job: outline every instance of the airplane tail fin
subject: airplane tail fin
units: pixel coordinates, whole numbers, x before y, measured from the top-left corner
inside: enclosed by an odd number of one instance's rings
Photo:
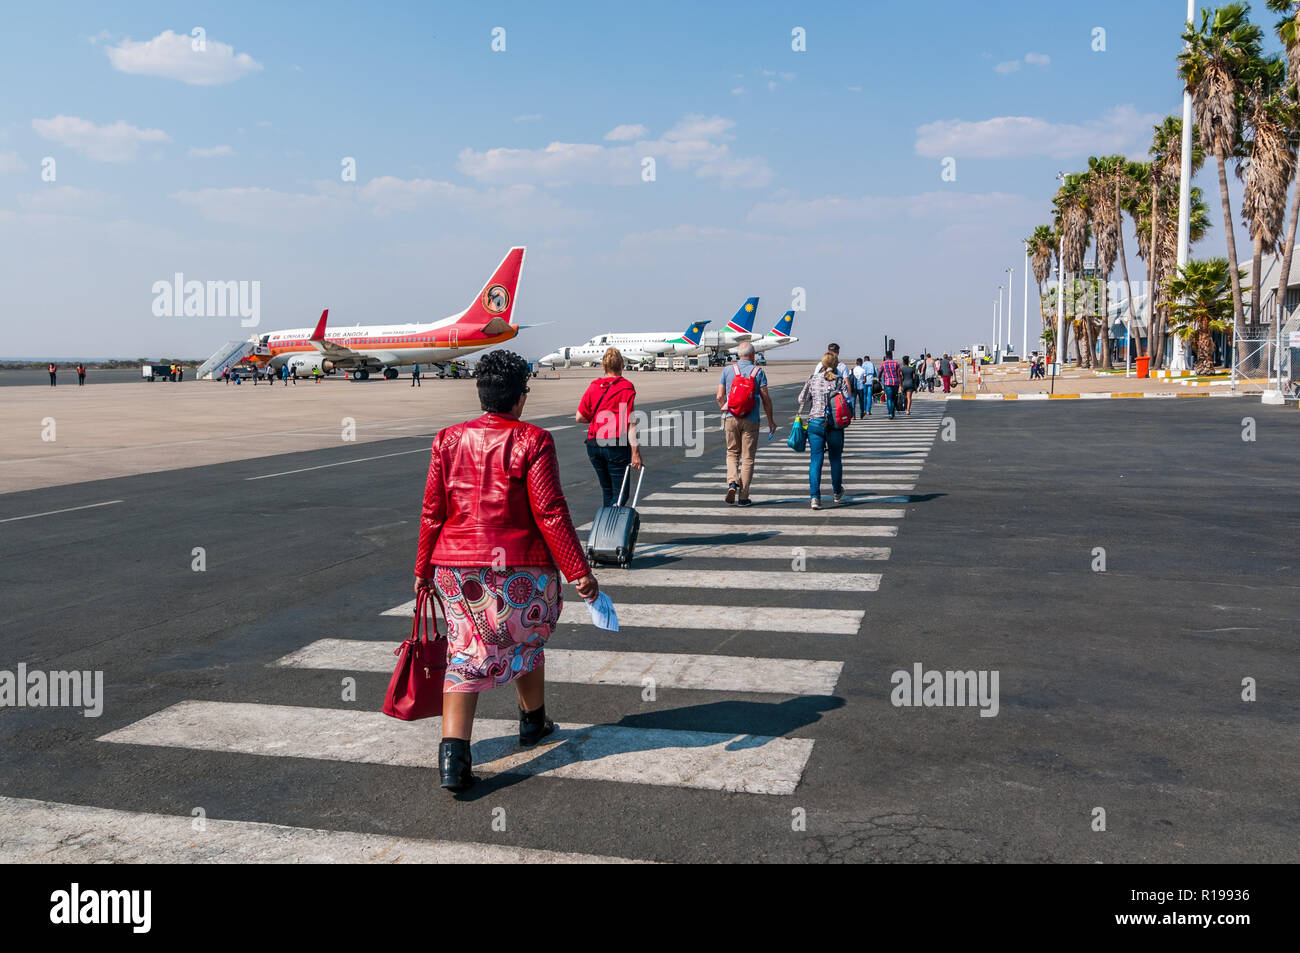
[[[704,321],[702,322],[693,322],[682,335],[681,342],[693,345],[699,345],[705,327],[710,321]]]
[[[756,316],[759,299],[758,297],[750,297],[744,303],[732,319],[728,322],[727,329],[738,334],[748,334],[752,332],[753,324]]]
[[[318,323],[310,338],[311,341],[323,341],[324,339],[327,321],[328,309],[324,309],[318,321]]]
[[[792,328],[795,312],[792,310],[786,312],[778,321],[771,331],[772,335],[783,338],[789,337]]]
[[[504,333],[509,327],[514,325],[514,310],[525,253],[525,247],[517,246],[510,250],[484,286],[476,299],[458,320],[458,324],[469,325],[488,334]]]

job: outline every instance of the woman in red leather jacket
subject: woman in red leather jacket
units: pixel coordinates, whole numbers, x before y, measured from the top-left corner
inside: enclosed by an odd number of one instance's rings
[[[555,445],[549,432],[520,420],[528,392],[529,364],[511,351],[487,353],[477,364],[477,387],[483,416],[441,430],[434,439],[423,505],[414,588],[432,587],[448,625],[448,654],[439,760],[442,787],[456,792],[474,783],[469,741],[479,692],[513,681],[520,704],[520,744],[529,748],[556,729],[544,712],[544,644],[554,630],[562,605],[560,573],[588,601],[599,592],[561,490]]]

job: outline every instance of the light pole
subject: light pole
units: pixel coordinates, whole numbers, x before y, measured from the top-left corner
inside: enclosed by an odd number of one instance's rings
[[[1001,363],[1001,353],[1002,349],[1001,332],[1002,299],[1003,291],[1003,286],[998,285],[998,298],[995,329],[995,353],[997,363]]]
[[[1023,286],[1024,307],[1022,333],[1022,350],[1021,354],[1022,360],[1028,355],[1027,342],[1028,289],[1029,264],[1030,260],[1028,243],[1026,243],[1025,249]]]
[[[1176,274],[1186,265],[1189,253],[1190,235],[1190,193],[1192,142],[1192,96],[1185,86],[1183,97],[1179,205]],[[1174,338],[1172,369],[1181,370],[1186,368],[1185,351],[1181,341]],[[1187,29],[1194,29],[1195,0],[1188,0]],[[1258,292],[1252,289],[1252,299],[1258,297]],[[1230,351],[1230,360],[1235,352],[1235,346]]]
[[[1065,327],[1064,316],[1064,283],[1063,260],[1063,227],[1058,238],[1058,302],[1057,329],[1054,342],[1055,352],[1055,359],[1053,367],[1054,377],[1061,372],[1065,355],[1064,342]],[[1057,179],[1064,185],[1066,176],[1064,172],[1058,172]],[[1064,217],[1061,224],[1064,225]]]
[[[1006,335],[1005,340],[1006,350],[1010,352],[1014,347],[1011,345],[1012,333],[1011,300],[1013,291],[1013,284],[1012,282],[1014,269],[1013,266],[1006,268],[1007,278],[1007,298],[1006,321]]]

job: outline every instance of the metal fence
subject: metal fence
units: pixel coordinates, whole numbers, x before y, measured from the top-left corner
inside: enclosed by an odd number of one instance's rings
[[[1234,343],[1231,382],[1231,392],[1260,393],[1268,389],[1273,349],[1273,335],[1271,326],[1250,324],[1234,330],[1233,339]]]
[[[1233,337],[1234,344],[1231,383],[1231,393],[1262,393],[1266,391],[1281,391],[1285,399],[1295,401],[1300,397],[1300,346],[1292,346],[1293,335],[1300,335],[1300,308],[1288,315],[1284,314],[1279,325],[1246,325],[1238,332],[1234,330]]]

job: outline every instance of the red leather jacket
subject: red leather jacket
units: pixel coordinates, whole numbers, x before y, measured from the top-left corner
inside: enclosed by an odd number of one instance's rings
[[[557,566],[567,580],[573,581],[591,571],[561,489],[555,445],[549,431],[504,415],[488,413],[479,418],[441,430],[434,439],[423,505],[415,574],[425,579],[432,575],[432,566]]]

